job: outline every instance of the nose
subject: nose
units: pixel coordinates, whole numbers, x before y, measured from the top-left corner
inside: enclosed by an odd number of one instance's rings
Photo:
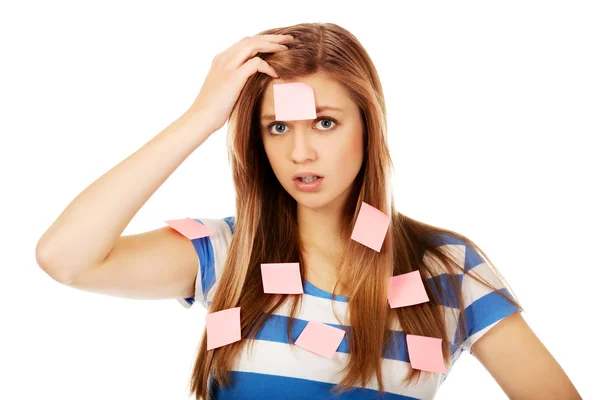
[[[310,128],[306,129],[302,126],[298,125],[292,134],[292,140],[291,159],[296,163],[301,163],[307,160],[314,160],[316,156],[316,152],[312,144],[311,137],[311,133]]]

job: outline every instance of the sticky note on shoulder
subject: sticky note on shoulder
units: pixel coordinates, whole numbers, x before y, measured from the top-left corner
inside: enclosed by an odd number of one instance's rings
[[[429,301],[419,270],[390,277],[387,296],[391,308],[395,308],[409,306],[422,303]]]
[[[189,218],[182,219],[170,220],[165,221],[169,226],[185,236],[191,240],[211,235],[214,232],[209,228],[196,220]]]
[[[390,217],[381,211],[363,201],[351,236],[351,239],[356,241],[378,252],[380,251],[390,223]]]
[[[437,373],[447,373],[447,369],[443,361],[442,344],[442,339],[438,338],[407,334],[406,336],[409,358],[412,368]]]
[[[292,120],[304,120],[316,118],[316,109],[314,91],[310,85],[302,82],[295,82],[291,83],[273,84],[274,104],[276,119],[281,121]]]
[[[241,306],[214,312],[206,314],[207,340],[207,350],[209,350],[227,345],[235,342],[241,340],[241,331],[240,314]]]
[[[318,321],[310,320],[297,339],[294,344],[305,349],[327,358],[331,359],[336,352],[344,337],[345,331]]]
[[[299,267],[299,263],[261,263],[261,271],[264,293],[299,294],[303,293],[302,281]]]

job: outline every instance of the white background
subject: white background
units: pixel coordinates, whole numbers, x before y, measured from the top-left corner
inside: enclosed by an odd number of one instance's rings
[[[599,8],[593,1],[413,2],[240,2],[239,6],[196,1],[4,2],[0,8],[1,61],[0,87],[2,260],[0,334],[0,399],[187,399],[187,383],[206,315],[199,303],[187,310],[174,299],[144,301],[95,294],[63,286],[46,275],[35,262],[35,247],[38,239],[77,194],[179,117],[196,97],[214,56],[242,38],[265,29],[303,22],[334,22],[353,32],[368,50],[382,79],[388,109],[389,139],[396,172],[394,191],[398,210],[416,219],[463,233],[481,246],[508,281],[525,308],[525,319],[568,374],[584,398],[597,398],[597,312],[599,198],[598,193],[600,111]],[[229,216],[234,212],[234,194],[222,128],[193,153],[140,210],[123,234],[133,234],[163,226],[166,219]],[[507,397],[475,357],[464,353],[435,398],[444,399],[502,399]]]

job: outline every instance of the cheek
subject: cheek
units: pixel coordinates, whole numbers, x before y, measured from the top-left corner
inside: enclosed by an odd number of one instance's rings
[[[282,158],[282,152],[274,146],[266,144],[264,148],[269,162],[273,171],[278,178],[281,174]]]
[[[337,156],[337,164],[346,166],[345,170],[353,170],[351,167],[357,164],[360,165],[362,162],[363,153],[362,138],[358,137],[349,142],[345,143],[343,147],[337,146],[335,153]]]
[[[263,139],[263,147],[266,155],[269,160],[269,162],[273,162],[274,154],[276,154],[275,150],[273,146],[269,141],[265,141],[264,136]]]

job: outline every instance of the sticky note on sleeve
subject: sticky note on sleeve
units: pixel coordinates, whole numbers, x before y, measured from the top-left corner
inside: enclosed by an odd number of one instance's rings
[[[214,312],[206,314],[207,340],[207,350],[209,350],[227,345],[235,342],[241,340],[241,331],[240,314],[241,306]]]
[[[310,320],[297,339],[294,344],[305,349],[327,358],[331,359],[336,352],[345,335],[345,331],[331,326],[315,320]]]
[[[376,208],[363,201],[351,236],[351,239],[356,241],[378,252],[380,251],[389,226],[390,220],[389,216]]]
[[[395,308],[414,305],[429,301],[419,270],[391,277],[389,281],[388,292],[387,296],[391,308]]]
[[[261,263],[261,270],[264,293],[303,294],[303,289],[300,271],[299,267],[299,263]]]
[[[189,218],[182,219],[170,220],[165,221],[168,225],[191,240],[211,235],[213,232],[210,228],[193,219]]]
[[[292,120],[316,119],[316,111],[314,91],[310,85],[302,82],[294,82],[292,83],[273,84],[274,104],[276,119],[281,121]]]
[[[437,373],[447,373],[447,369],[443,361],[442,346],[442,339],[438,338],[407,334],[406,337],[410,362],[412,367],[416,369]]]

